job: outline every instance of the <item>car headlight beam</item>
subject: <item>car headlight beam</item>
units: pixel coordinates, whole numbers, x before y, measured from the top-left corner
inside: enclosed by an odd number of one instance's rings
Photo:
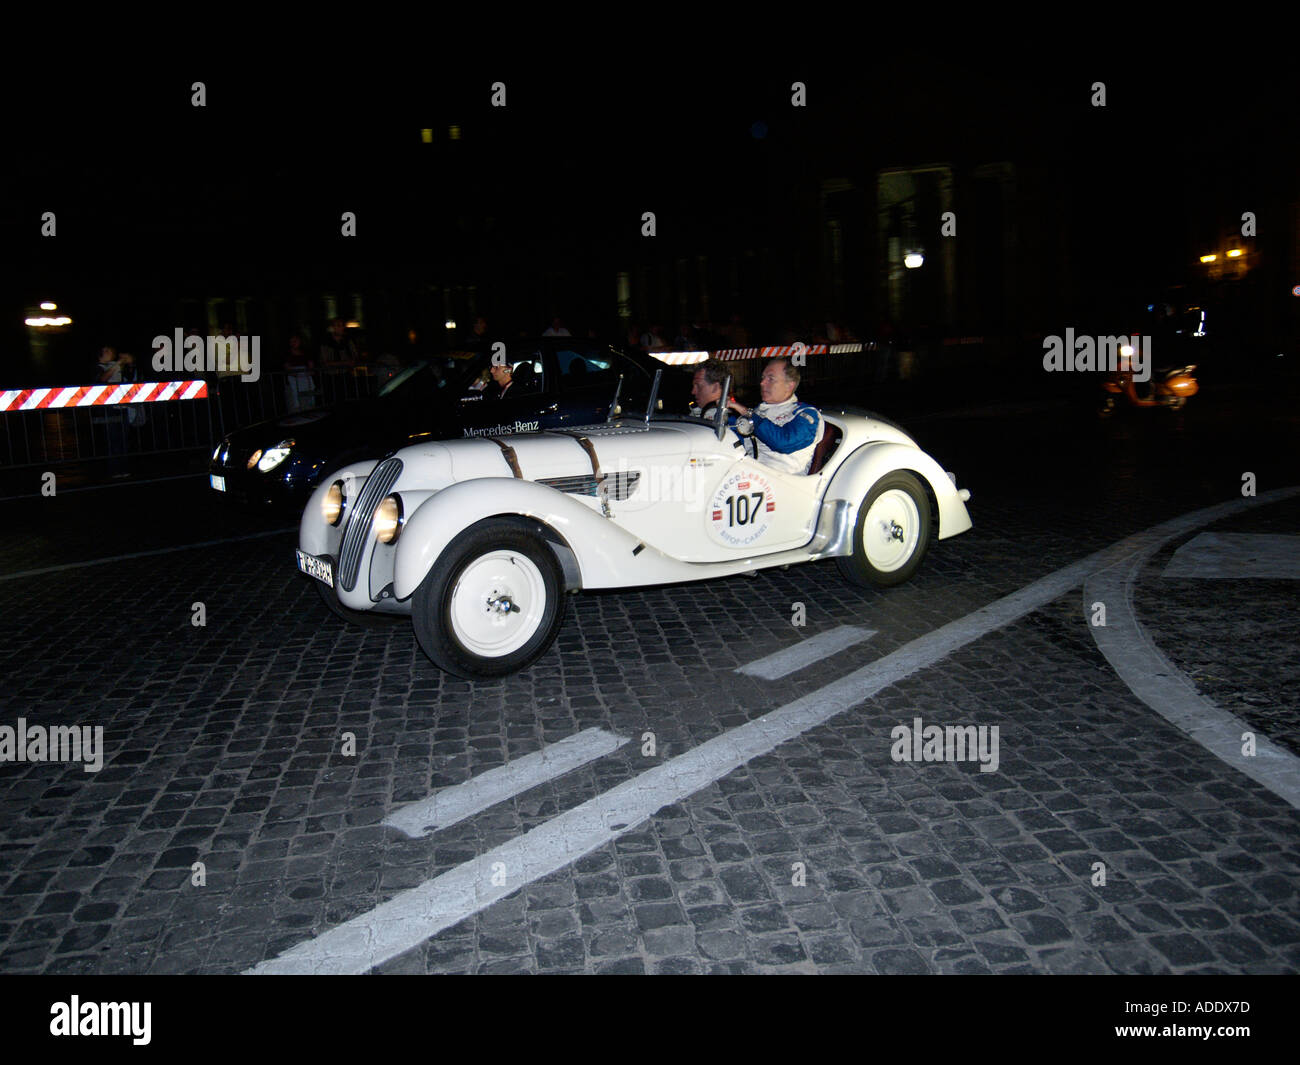
[[[255,458],[257,469],[262,472],[269,472],[281,464],[289,455],[295,443],[294,439],[285,439],[264,452],[256,451],[249,461],[250,469]]]
[[[337,526],[340,522],[345,509],[347,500],[344,491],[344,484],[342,480],[332,483],[321,503],[323,517],[330,526]]]
[[[374,526],[376,538],[380,543],[389,544],[395,541],[399,534],[403,515],[403,509],[399,495],[389,495],[380,504],[376,511],[374,522]]]

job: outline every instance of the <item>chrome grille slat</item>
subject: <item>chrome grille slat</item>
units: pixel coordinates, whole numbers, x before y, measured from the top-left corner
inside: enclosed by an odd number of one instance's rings
[[[376,508],[389,493],[401,473],[403,466],[401,459],[391,458],[380,463],[366,481],[349,516],[340,549],[339,570],[339,585],[350,592],[356,585],[362,556]]]

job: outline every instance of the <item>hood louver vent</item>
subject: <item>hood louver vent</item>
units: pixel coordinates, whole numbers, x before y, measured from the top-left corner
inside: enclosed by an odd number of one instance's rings
[[[625,500],[634,494],[641,475],[639,471],[629,471],[602,475],[599,481],[592,474],[564,477],[539,479],[536,483],[548,486],[565,493],[596,497],[600,495],[600,485],[604,484],[610,500],[615,501]]]

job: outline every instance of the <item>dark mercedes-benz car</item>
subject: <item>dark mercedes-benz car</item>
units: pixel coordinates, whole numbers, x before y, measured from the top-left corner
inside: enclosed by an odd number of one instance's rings
[[[314,487],[329,473],[356,460],[379,457],[421,439],[447,439],[555,429],[604,422],[613,404],[635,410],[645,408],[655,369],[665,369],[659,397],[663,409],[686,409],[690,385],[689,369],[668,368],[652,357],[624,353],[597,341],[550,336],[536,340],[488,342],[469,350],[413,363],[387,382],[377,396],[329,408],[300,411],[228,433],[214,450],[209,465],[209,485],[229,498],[249,504],[301,509]],[[511,386],[503,393],[491,374],[494,349],[512,370]]]

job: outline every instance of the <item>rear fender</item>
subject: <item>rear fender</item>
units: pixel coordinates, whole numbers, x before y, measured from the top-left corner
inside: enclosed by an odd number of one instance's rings
[[[843,500],[850,504],[849,527],[856,526],[858,508],[874,484],[889,473],[902,470],[914,473],[928,485],[938,505],[939,519],[939,540],[967,531],[972,525],[967,509],[952,480],[937,462],[920,449],[893,441],[862,446],[846,459],[837,470],[826,492],[826,501]]]

